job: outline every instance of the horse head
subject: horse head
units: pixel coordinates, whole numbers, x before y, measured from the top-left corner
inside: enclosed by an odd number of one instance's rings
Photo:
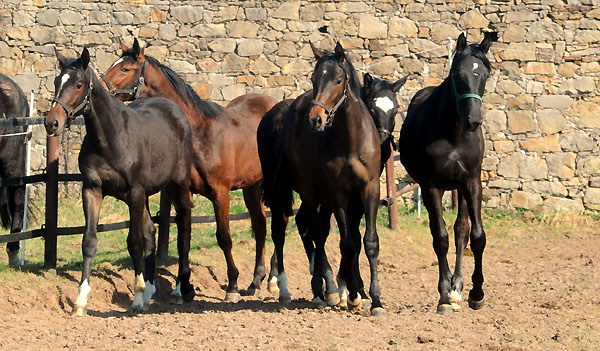
[[[45,119],[45,127],[48,135],[60,135],[78,115],[82,114],[88,106],[93,88],[91,80],[91,73],[88,69],[90,59],[88,49],[84,48],[79,58],[75,60],[69,60],[60,54],[55,50],[56,55],[59,63],[60,73],[55,79],[55,95],[53,99],[53,104]]]
[[[140,94],[145,82],[145,75],[148,63],[144,55],[143,48],[141,48],[136,37],[134,41],[132,48],[127,47],[124,43],[121,43],[122,54],[120,58],[114,62],[104,74],[100,76],[101,80],[105,85],[110,94],[117,97],[120,101],[131,101],[136,99]]]
[[[313,130],[318,131],[323,131],[326,126],[330,126],[333,122],[335,114],[338,109],[345,100],[348,94],[353,94],[350,86],[351,74],[346,56],[344,50],[339,42],[336,45],[334,53],[325,53],[315,47],[310,43],[313,52],[317,60],[317,64],[312,74],[311,78],[313,89],[313,98],[309,112],[309,123]]]
[[[485,89],[485,85],[490,73],[491,66],[489,61],[486,56],[492,41],[495,40],[496,33],[485,33],[484,38],[480,44],[472,44],[468,45],[465,35],[461,33],[457,41],[457,45],[449,75],[452,92],[456,107],[457,113],[464,122],[467,130],[474,131],[482,124],[482,96]]]
[[[382,144],[388,142],[395,127],[395,115],[397,114],[399,106],[397,101],[396,94],[405,83],[408,77],[406,76],[393,83],[391,83],[384,79],[373,78],[369,73],[365,73],[363,80],[363,85],[361,89],[361,97],[368,109],[373,119],[378,131],[380,138]]]

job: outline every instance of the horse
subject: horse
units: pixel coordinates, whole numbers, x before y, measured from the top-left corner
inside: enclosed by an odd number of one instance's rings
[[[480,177],[484,148],[484,142],[480,126],[482,122],[482,96],[492,67],[486,55],[496,34],[486,33],[481,43],[468,45],[465,35],[461,33],[458,39],[449,75],[440,85],[425,88],[417,92],[411,100],[401,131],[399,142],[400,158],[409,175],[420,185],[424,202],[429,214],[429,225],[433,240],[433,247],[438,259],[439,274],[438,289],[440,297],[436,313],[447,315],[460,308],[461,292],[463,288],[462,257],[469,238],[469,218],[471,222],[470,238],[475,264],[474,272],[472,276],[473,288],[469,293],[469,306],[476,310],[484,306],[482,259],[486,239],[481,217],[482,186]],[[448,235],[443,218],[442,197],[445,190],[458,189],[458,213],[454,224],[456,255],[455,272],[451,274],[446,256],[449,248]]]
[[[74,314],[79,316],[87,314],[87,296],[91,289],[89,283],[91,264],[97,248],[97,226],[103,197],[110,195],[124,202],[129,206],[130,221],[127,245],[135,270],[133,313],[143,312],[156,290],[154,283],[155,269],[155,227],[150,217],[146,201],[147,197],[165,188],[172,198],[177,214],[179,265],[177,284],[185,291],[194,288],[189,282],[190,272],[188,255],[191,230],[191,216],[192,200],[189,194],[191,155],[191,128],[184,113],[178,105],[165,98],[140,99],[127,106],[113,97],[103,88],[98,78],[89,66],[89,51],[85,47],[77,60],[68,60],[56,51],[61,72],[55,79],[55,94],[52,105],[45,119],[45,127],[49,136],[59,136],[77,115],[84,115],[86,132],[78,159],[80,169],[83,179],[82,196],[85,219],[85,231],[82,242],[83,268],[78,297],[74,307]],[[145,255],[145,270],[141,269]]]
[[[396,94],[405,83],[408,75],[393,83],[386,80],[372,77],[369,73],[365,73],[360,95],[372,117],[380,137],[381,157],[381,172],[395,145],[391,132],[395,127],[395,119],[399,106],[397,101]],[[264,116],[259,125],[257,135],[259,153],[264,176],[263,185],[263,194],[265,205],[270,207],[270,200],[267,195],[280,190],[276,188],[278,183],[276,178],[281,165],[275,164],[279,158],[278,152],[282,152],[282,130],[285,114],[293,102],[293,99],[286,99],[276,105]],[[296,224],[304,246],[310,265],[310,273],[313,274],[314,268],[314,243],[307,233],[306,212],[305,207],[301,204],[296,217]],[[323,275],[330,291],[336,290],[332,271],[325,254],[323,260]],[[331,305],[339,304],[342,306],[346,305],[347,293],[343,286],[339,292],[340,297],[330,295],[326,295],[326,304]],[[275,290],[278,275],[276,255],[273,255],[269,277],[269,289]],[[352,212],[360,216],[364,215],[360,198],[353,196],[349,206],[354,209]],[[291,206],[284,210],[284,224],[287,228],[288,217],[292,215]],[[272,187],[272,188],[265,191],[265,187]],[[286,201],[289,205],[292,201]]]
[[[340,276],[348,285],[350,299],[347,303],[351,309],[360,308],[362,301],[359,295],[364,295],[361,278],[357,274],[358,255],[361,249],[359,225],[361,218],[348,215],[349,198],[354,194],[359,194],[366,218],[365,247],[371,270],[370,294],[372,299],[371,315],[382,315],[386,312],[381,304],[377,268],[379,246],[375,222],[379,199],[380,144],[378,133],[372,118],[360,97],[360,85],[356,71],[347,57],[341,44],[337,42],[334,53],[320,51],[311,44],[317,63],[311,78],[313,89],[296,98],[287,111],[282,128],[282,152],[278,153],[277,163],[276,184],[264,186],[265,195],[271,206],[273,226],[272,233],[277,259],[279,298],[282,303],[291,300],[287,285],[287,278],[284,267],[283,247],[285,236],[285,214],[291,208],[292,190],[298,191],[305,210],[309,235],[315,242],[314,270],[311,282],[315,302],[319,307],[326,299],[323,293],[323,262],[325,241],[329,232],[329,222],[331,214],[335,214],[340,231],[340,245],[342,256],[340,267]],[[327,284],[325,293],[329,296],[339,293]]]
[[[9,136],[0,136],[0,178],[12,178],[25,176],[25,154],[24,145],[26,141],[26,135],[13,135]],[[11,233],[20,232],[23,226],[25,191],[25,185],[8,187],[4,186],[0,188],[0,220],[3,227],[9,229]],[[0,112],[1,118],[22,117],[29,117],[29,108],[26,97],[21,89],[14,81],[4,74],[0,74]],[[8,256],[9,265],[18,265],[20,261],[18,256],[19,248],[19,241],[7,243],[6,249]],[[0,127],[0,135],[25,132],[27,127]]]
[[[226,107],[201,99],[188,84],[172,70],[151,57],[145,55],[136,38],[131,49],[122,43],[122,56],[112,64],[101,78],[111,93],[123,101],[134,100],[139,97],[152,96],[163,96],[176,102],[186,113],[192,128],[192,180],[191,191],[207,198],[212,202],[217,224],[217,243],[224,253],[227,264],[228,287],[226,292],[225,301],[236,302],[240,299],[237,282],[239,273],[232,256],[232,242],[229,224],[230,190],[242,189],[244,200],[251,217],[251,224],[256,243],[256,252],[254,277],[246,291],[251,295],[260,295],[260,285],[266,276],[265,259],[266,215],[261,203],[260,184],[263,177],[256,145],[256,130],[263,115],[275,105],[276,100],[266,95],[246,94],[231,101]]]

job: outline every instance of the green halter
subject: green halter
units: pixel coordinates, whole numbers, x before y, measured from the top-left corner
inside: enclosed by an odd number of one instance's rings
[[[460,100],[470,98],[474,98],[478,99],[482,104],[483,102],[482,98],[479,94],[471,93],[459,94],[456,88],[455,82],[452,74],[450,75],[452,88],[455,96],[455,100],[457,113],[461,116],[459,108],[459,104]]]

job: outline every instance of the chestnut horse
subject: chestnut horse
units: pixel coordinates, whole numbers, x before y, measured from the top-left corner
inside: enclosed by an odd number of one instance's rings
[[[218,244],[224,253],[227,264],[228,284],[225,301],[238,301],[240,296],[237,283],[239,273],[232,255],[232,242],[229,224],[230,190],[242,189],[245,203],[251,216],[251,223],[256,242],[256,253],[254,278],[248,289],[249,294],[259,294],[261,283],[265,276],[265,252],[266,218],[260,199],[260,186],[262,175],[256,144],[256,129],[262,117],[276,103],[275,99],[264,95],[252,94],[243,95],[230,102],[226,107],[201,99],[188,84],[172,70],[151,57],[145,55],[135,38],[132,49],[122,44],[122,55],[107,71],[102,78],[109,90],[122,101],[133,100],[139,97],[163,96],[176,102],[185,112],[192,126],[193,154],[192,159],[191,192],[207,197],[213,204],[217,225],[216,233]]]
[[[25,135],[0,136],[0,178],[12,178],[25,176]],[[3,228],[10,228],[10,233],[21,232],[23,224],[25,191],[25,185],[8,187],[4,185],[0,190],[0,218]],[[6,75],[0,74],[0,118],[23,117],[28,115],[29,111],[26,96],[18,85]],[[19,248],[19,241],[7,243],[6,249],[8,256],[9,265],[18,265],[20,261],[18,256]],[[0,135],[26,132],[26,127],[12,127],[8,128],[0,128]]]
[[[89,279],[92,261],[97,247],[97,226],[103,198],[108,195],[124,201],[129,207],[130,221],[127,245],[133,263],[135,274],[133,312],[142,312],[156,290],[154,285],[155,267],[154,251],[155,247],[155,228],[148,211],[146,198],[166,187],[173,200],[177,212],[176,221],[178,229],[179,269],[177,284],[193,292],[193,288],[189,282],[190,273],[188,257],[191,226],[190,168],[191,160],[191,129],[185,114],[178,105],[165,98],[142,99],[127,106],[112,97],[101,85],[98,78],[89,67],[89,54],[85,47],[79,59],[69,61],[56,52],[61,71],[55,80],[55,94],[52,106],[45,119],[45,125],[48,136],[60,135],[77,115],[84,115],[86,132],[78,159],[83,181],[82,196],[86,227],[82,242],[83,268],[78,297],[74,307],[74,315],[83,315],[87,313],[87,296],[90,291]],[[141,270],[145,255],[145,270]]]
[[[350,298],[348,303],[351,308],[359,308],[364,293],[356,265],[361,248],[361,236],[359,228],[361,217],[349,212],[350,197],[358,196],[365,211],[366,226],[365,239],[365,249],[371,269],[371,281],[372,315],[381,315],[385,313],[381,303],[377,269],[379,245],[375,222],[379,199],[380,143],[377,130],[372,118],[360,97],[360,86],[356,72],[346,56],[342,47],[338,42],[334,53],[324,53],[312,46],[313,52],[318,61],[311,78],[313,89],[296,98],[289,108],[283,122],[281,139],[283,148],[274,163],[277,171],[273,178],[275,183],[264,186],[265,195],[271,207],[273,224],[272,236],[276,248],[280,301],[285,302],[290,300],[284,265],[283,247],[285,238],[285,221],[291,207],[292,189],[298,191],[305,209],[307,229],[315,242],[314,270],[311,284],[316,304],[321,305],[338,292],[327,284],[326,299],[323,294],[324,246],[329,230],[329,222],[332,212],[335,216],[340,230],[340,245],[342,256],[340,267],[340,278],[347,284]]]
[[[473,288],[469,294],[469,306],[474,309],[481,309],[484,303],[482,261],[486,240],[481,218],[482,187],[480,178],[484,147],[484,142],[480,126],[482,121],[482,97],[491,66],[486,54],[496,34],[486,33],[482,43],[468,45],[464,34],[460,34],[449,75],[439,86],[425,88],[417,92],[410,103],[401,131],[399,143],[401,161],[409,174],[421,187],[423,200],[429,214],[429,223],[433,241],[433,247],[438,259],[439,274],[438,289],[440,295],[437,312],[441,314],[449,314],[460,307],[459,303],[462,299],[461,292],[463,288],[462,257],[469,238],[469,218],[471,222],[470,240],[475,262],[474,272],[472,276]],[[443,218],[442,197],[445,190],[458,189],[458,214],[454,225],[456,254],[455,274],[450,272],[446,255],[449,247],[448,235]]]
[[[365,73],[361,90],[361,97],[372,117],[380,136],[381,158],[381,172],[386,161],[392,154],[392,149],[395,145],[391,133],[395,127],[395,117],[399,109],[396,94],[405,83],[408,75],[393,83],[373,77],[369,73]],[[293,101],[292,99],[287,99],[275,105],[262,119],[257,132],[258,149],[264,176],[263,189],[270,187],[277,187],[278,166],[279,152],[283,152],[283,136],[282,129],[285,116]],[[314,264],[314,243],[307,230],[308,226],[305,206],[300,205],[295,221],[305,249],[306,254],[310,264],[310,273],[313,274]],[[335,290],[335,284],[331,268],[325,254],[323,258],[323,275],[329,291]],[[339,300],[341,307],[346,304],[347,292],[342,285],[339,290],[340,298],[330,295],[326,296],[328,305],[335,305]],[[276,255],[273,255],[269,277],[269,289],[273,288],[277,281],[277,266]],[[363,216],[362,204],[359,197],[353,196],[350,201],[351,212],[359,216]],[[266,205],[270,206],[268,195],[281,189],[272,188],[264,191],[264,200]],[[285,218],[282,224],[286,225],[292,210],[289,206],[284,212]]]

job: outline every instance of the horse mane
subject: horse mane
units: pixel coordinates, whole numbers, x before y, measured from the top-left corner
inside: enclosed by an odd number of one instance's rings
[[[464,58],[468,56],[473,56],[478,59],[482,61],[485,67],[489,70],[491,70],[491,64],[485,53],[484,53],[479,49],[478,44],[470,44],[463,50],[459,52],[455,53],[453,60],[451,69],[453,69],[456,64]]]
[[[208,118],[214,119],[222,115],[223,107],[215,103],[201,99],[189,84],[188,84],[176,73],[172,69],[161,63],[156,59],[150,56],[145,55],[145,58],[149,63],[154,65],[159,68],[177,94],[185,100],[189,101],[193,106],[197,113]],[[136,57],[133,50],[127,50],[121,57],[129,56],[135,59]]]

